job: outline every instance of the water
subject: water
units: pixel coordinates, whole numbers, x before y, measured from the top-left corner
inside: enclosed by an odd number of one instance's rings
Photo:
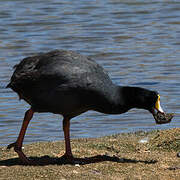
[[[125,85],[137,86],[160,91],[162,105],[166,111],[176,113],[172,123],[163,125],[155,125],[154,120],[150,114],[144,110],[140,110],[134,109],[127,113],[119,115],[106,115],[91,111],[71,120],[71,137],[75,138],[80,137],[96,137],[123,132],[180,127],[179,117],[180,119],[180,47],[180,2],[173,0],[151,0],[147,1],[139,0],[108,0],[85,1],[81,0],[77,1],[69,0],[60,1],[56,0],[39,1],[31,0],[27,1],[23,0],[1,1],[0,12],[0,145],[6,145],[15,141],[21,125],[24,113],[29,107],[24,101],[18,101],[17,95],[9,89],[5,88],[13,71],[12,67],[16,64],[23,58],[38,52],[45,52],[54,49],[65,49],[73,50],[92,57],[108,71],[113,81],[118,84]],[[43,114],[36,114],[30,124],[25,139],[25,143],[30,143],[36,141],[55,141],[63,139],[62,122],[62,117],[48,113]]]

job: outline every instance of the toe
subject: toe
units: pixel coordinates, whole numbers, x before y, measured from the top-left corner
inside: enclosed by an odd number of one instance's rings
[[[7,149],[10,149],[16,146],[16,142],[14,143],[12,143],[7,146]]]

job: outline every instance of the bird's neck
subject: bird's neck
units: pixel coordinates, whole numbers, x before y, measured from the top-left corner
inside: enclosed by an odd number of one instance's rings
[[[108,114],[119,114],[124,113],[131,109],[132,108],[140,108],[145,109],[141,103],[142,96],[141,95],[141,91],[147,90],[142,88],[137,87],[133,87],[125,86],[124,87],[120,86],[115,86],[113,89],[113,90],[106,99],[108,101],[104,103],[98,111]]]

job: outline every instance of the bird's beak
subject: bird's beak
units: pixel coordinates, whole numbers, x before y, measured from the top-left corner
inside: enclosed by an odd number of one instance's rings
[[[174,115],[173,113],[165,113],[162,108],[160,104],[160,95],[158,95],[158,97],[155,103],[154,107],[153,107],[149,110],[152,114],[156,122],[156,124],[163,124],[171,122],[172,119]]]
[[[159,112],[164,113],[164,112],[160,104],[160,96],[159,94],[157,100],[155,104],[155,109]]]
[[[164,112],[160,104],[160,95],[158,95],[157,101],[155,103],[154,108],[153,106],[151,110],[150,108],[150,112],[153,114],[154,118],[157,114],[158,113],[164,114]]]
[[[173,114],[171,113],[165,113],[162,108],[160,104],[160,96],[159,94],[156,102],[154,106],[150,111],[152,113],[155,120],[157,124],[162,124],[169,123],[173,117]]]

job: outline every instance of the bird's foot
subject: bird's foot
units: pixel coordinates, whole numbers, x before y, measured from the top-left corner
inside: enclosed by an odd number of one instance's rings
[[[36,161],[31,160],[28,158],[26,156],[22,151],[16,151],[18,154],[19,158],[24,165],[38,165],[38,163],[34,162]]]
[[[17,143],[15,142],[16,143],[12,143],[7,146],[7,149],[10,149],[14,147],[14,149],[17,148]]]
[[[7,150],[8,149],[14,148],[14,151],[17,152],[22,151],[22,146],[19,146],[17,142],[15,142],[10,144],[7,146]]]
[[[22,151],[22,147],[18,147],[17,142],[10,144],[7,146],[7,150],[8,149],[14,148],[14,151],[18,154],[19,158],[22,162],[23,164],[28,165],[35,165],[37,164],[33,161],[28,159],[26,156]]]

